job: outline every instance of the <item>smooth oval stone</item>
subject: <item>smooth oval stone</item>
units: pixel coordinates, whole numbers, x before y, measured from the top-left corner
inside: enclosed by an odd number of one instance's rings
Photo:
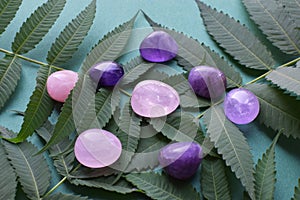
[[[173,177],[178,179],[185,180],[193,176],[196,172],[202,160],[203,156],[202,148],[199,144],[192,142],[175,142],[177,143],[170,144],[162,148],[160,151],[158,159],[160,164],[165,169],[166,173]]]
[[[90,168],[100,168],[108,166],[112,164],[117,161],[121,154],[122,150],[122,146],[120,140],[112,133],[102,129],[90,129],[83,132],[77,137],[74,148],[74,152],[77,160],[83,165]]]
[[[218,100],[218,98],[222,97],[225,93],[226,83],[227,85],[226,77],[223,72],[216,68],[208,66],[195,66],[190,72],[188,78],[188,80],[196,95],[202,97],[209,99]]]
[[[49,96],[53,99],[60,102],[65,102],[65,101],[78,80],[78,75],[76,72],[68,70],[61,70],[63,71],[58,71],[53,73],[48,77],[46,85]]]
[[[253,93],[248,90],[241,88],[237,88],[239,89],[234,89],[229,92],[226,96],[224,102],[224,110],[225,114],[229,120],[236,124],[247,124],[253,121],[257,116],[259,112],[260,108],[259,102],[257,98]]]
[[[146,80],[137,84],[132,92],[131,103],[132,108],[135,113],[141,116],[146,117],[152,118],[165,116],[173,112],[178,106],[180,101],[179,96],[176,90],[170,86],[162,82],[154,80]]]
[[[94,82],[97,83],[98,87],[98,88],[103,87],[111,87],[115,86],[124,74],[124,70],[123,70],[122,66],[114,62],[110,61],[104,61],[106,62],[101,62],[96,64],[90,68],[89,73],[89,75]]]
[[[163,31],[155,31],[149,35],[144,39],[140,45],[140,48],[139,48],[141,56],[146,60],[152,62],[163,62],[168,61],[176,57],[178,50],[178,46],[175,40],[167,33]]]

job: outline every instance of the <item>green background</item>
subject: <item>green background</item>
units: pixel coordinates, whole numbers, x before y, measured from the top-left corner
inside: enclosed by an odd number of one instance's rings
[[[68,62],[65,68],[74,70],[78,69],[84,58],[94,44],[106,34],[120,24],[130,19],[137,11],[141,9],[147,13],[153,20],[168,27],[184,33],[204,43],[221,54],[221,52],[205,31],[197,4],[192,0],[98,0],[96,17],[93,25],[88,35],[74,57]],[[277,180],[275,194],[275,199],[282,200],[291,198],[300,176],[300,155],[299,140],[288,139],[282,136],[276,148],[276,160]],[[23,61],[22,64],[22,76],[16,91],[4,108],[0,112],[0,125],[4,126],[17,132],[20,128],[22,123],[22,117],[15,115],[11,110],[25,111],[26,107],[35,85],[35,79],[38,68],[36,65]],[[37,47],[25,56],[45,62],[46,55],[52,43],[66,24],[78,14],[91,1],[83,0],[68,0],[66,6],[61,15],[51,30]],[[246,136],[251,147],[255,163],[270,144],[275,134],[272,130],[258,124],[258,122],[254,122],[248,125],[239,126]],[[40,5],[46,1],[36,0],[24,0],[15,18],[4,33],[0,37],[0,47],[9,50],[15,35],[19,28],[28,16]],[[202,1],[226,13],[245,24],[260,37],[262,37],[248,17],[246,12],[240,0],[204,0]],[[123,199],[123,196],[112,196],[112,193],[102,191],[79,189],[67,184],[60,187],[57,191],[78,192],[102,199]],[[243,74],[243,82],[245,83],[252,79],[254,75],[252,71],[246,70],[229,59]],[[289,58],[282,54],[276,49],[271,47],[272,51],[278,63],[283,63]],[[239,199],[241,196],[242,189],[238,181],[234,180],[235,184],[231,186],[235,194],[235,199]],[[148,26],[140,14],[135,25],[137,28]],[[131,48],[137,48],[142,38],[137,36],[132,41]],[[52,185],[56,184],[61,178],[53,173]],[[128,199],[143,198],[138,195],[128,196]],[[270,46],[269,42],[263,41],[268,46]],[[137,51],[133,52],[137,56]]]

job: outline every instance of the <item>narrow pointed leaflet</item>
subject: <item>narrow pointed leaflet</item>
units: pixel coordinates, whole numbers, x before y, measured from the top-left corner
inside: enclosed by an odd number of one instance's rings
[[[35,48],[35,47],[42,39],[48,32],[55,22],[59,16],[65,5],[66,0],[50,0],[36,9],[26,21],[24,22],[19,31],[16,35],[12,44],[12,49],[14,53],[24,54]]]
[[[47,62],[52,65],[59,65],[63,64],[71,58],[72,58],[73,54],[77,51],[79,46],[82,42],[90,29],[90,28],[93,23],[95,17],[96,9],[96,2],[97,1],[93,0],[83,11],[76,16],[76,18],[71,21],[64,29],[56,39],[48,53],[47,58]]]
[[[288,54],[299,55],[300,53],[300,33],[297,29],[297,24],[290,17],[288,12],[284,8],[284,7],[279,5],[277,1],[273,0],[266,1],[264,0],[243,0],[244,5],[249,13],[251,18],[259,27],[262,31],[272,43],[273,45],[277,47],[283,52]]]
[[[0,2],[0,36],[5,30],[5,29],[10,23],[15,16],[15,15],[18,10],[20,5],[21,5],[22,1],[23,0],[3,0],[1,1]]]
[[[204,123],[207,129],[207,133],[211,140],[215,145],[217,149],[219,154],[221,154],[226,163],[226,165],[231,167],[231,169],[235,174],[251,197],[254,198],[254,185],[253,166],[254,164],[250,148],[242,132],[233,124],[227,119],[221,107],[219,106],[212,106],[209,111],[204,114]]]
[[[279,138],[280,134],[279,132],[277,135],[270,146],[263,155],[261,159],[259,159],[255,169],[255,195],[257,200],[272,199],[274,199],[274,195],[276,179],[275,160],[275,146]]]
[[[243,65],[250,68],[261,70],[267,70],[272,68],[274,64],[274,61],[271,54],[263,44],[256,38],[254,34],[245,27],[235,20],[227,15],[221,12],[219,12],[203,3],[198,0],[196,0],[198,5],[205,25],[208,32],[219,45],[224,48],[226,52],[232,56],[233,58]]]

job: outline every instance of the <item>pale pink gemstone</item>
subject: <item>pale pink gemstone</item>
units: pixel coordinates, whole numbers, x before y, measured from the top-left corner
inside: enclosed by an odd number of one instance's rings
[[[105,130],[101,129],[90,129],[83,132],[77,137],[74,148],[74,152],[77,160],[83,165],[90,168],[100,168],[108,166],[112,164],[117,161],[121,154],[122,150],[122,146],[120,140],[113,134]]]
[[[46,83],[48,93],[52,99],[53,99],[60,102],[65,102],[65,101],[78,80],[78,75],[76,72],[69,70],[63,70],[51,74],[48,78],[47,81],[47,85]]]
[[[173,112],[179,105],[180,100],[178,94],[176,90],[170,86],[162,82],[154,80],[146,80],[137,84],[134,89],[132,93],[131,101],[131,105],[134,112],[139,115],[144,117],[148,117],[152,118],[165,116]]]

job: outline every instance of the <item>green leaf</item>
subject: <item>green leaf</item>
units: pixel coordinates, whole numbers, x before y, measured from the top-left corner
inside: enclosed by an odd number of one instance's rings
[[[47,57],[47,62],[51,65],[55,65],[57,66],[62,64],[69,60],[78,49],[79,46],[82,42],[89,31],[95,17],[96,7],[96,2],[97,1],[93,0],[83,11],[76,16],[76,18],[71,21],[64,29],[56,39],[56,40],[52,45]]]
[[[70,194],[56,193],[58,194],[53,194],[49,196],[42,198],[45,200],[58,200],[56,199],[63,200],[85,200],[89,199],[87,197],[83,197],[78,195]]]
[[[187,92],[182,95],[180,95],[180,104],[181,108],[202,108],[209,107],[211,105],[211,101],[208,100],[197,96],[196,95],[193,90],[188,90]]]
[[[12,49],[14,53],[24,54],[35,48],[35,47],[42,39],[48,32],[55,22],[59,16],[64,7],[66,0],[49,0],[41,6],[37,8],[25,22],[24,22],[19,31],[16,35],[13,43],[12,44]]]
[[[112,168],[117,169],[120,171],[125,171],[132,158],[136,151],[137,150],[141,132],[140,122],[141,124],[141,118],[138,117],[132,112],[131,107],[129,103],[126,103],[123,109],[120,117],[119,128],[117,135],[117,136],[120,140],[122,145],[122,153],[119,159],[113,164],[112,163]]]
[[[300,200],[300,180],[299,178],[298,185],[299,186],[295,187],[295,190],[293,200]]]
[[[251,198],[254,198],[254,186],[253,165],[254,165],[252,157],[249,146],[242,132],[233,124],[227,119],[221,107],[217,106],[212,106],[203,116],[205,126],[207,127],[207,133],[211,140],[215,145],[217,149],[219,154],[221,154],[226,163],[226,165],[231,167],[231,169],[235,174],[245,188],[249,194]]]
[[[6,27],[7,27],[15,16],[15,15],[19,8],[22,2],[22,0],[3,0],[1,1],[0,2],[0,34],[4,32]]]
[[[47,119],[48,117],[51,113],[54,106],[54,103],[50,96],[49,96],[47,92],[46,85],[47,79],[50,74],[56,71],[54,68],[46,66],[41,66],[36,79],[36,86],[34,91],[30,98],[30,101],[25,112],[25,113],[22,126],[20,131],[17,137],[15,138],[9,139],[9,141],[16,143],[24,141],[27,137],[31,136],[35,130],[41,126]]]
[[[194,140],[196,142],[201,145],[203,154],[203,158],[204,157],[208,154],[213,157],[219,158],[221,157],[217,154],[215,149],[214,148],[214,143],[210,140],[209,136],[205,135],[204,134],[202,131],[198,130],[198,132]]]
[[[75,125],[73,121],[72,104],[72,96],[71,98],[72,93],[71,93],[64,104],[62,108],[62,110],[58,118],[58,120],[56,124],[51,138],[47,143],[40,151],[39,153],[40,153],[46,150],[53,145],[58,143],[60,141],[67,137],[73,132],[75,131]]]
[[[0,109],[1,109],[12,94],[16,88],[16,87],[21,75],[21,67],[19,58],[15,56],[10,55],[6,55],[5,57],[0,60]]]
[[[245,87],[256,95],[259,100],[260,104],[260,113],[258,116],[258,120],[262,123],[271,128],[277,131],[282,130],[286,136],[291,136],[295,138],[300,138],[299,129],[300,131],[300,102],[294,98],[288,95],[283,94],[282,91],[276,89],[265,84],[252,84]]]
[[[82,116],[77,121],[77,131],[80,132],[92,128],[103,128],[109,121],[116,108],[119,104],[120,98],[119,90],[114,90],[112,91],[107,89],[101,88],[96,94],[94,98],[92,99],[88,98],[89,101],[87,105],[86,111],[82,110],[82,111],[77,113]]]
[[[53,160],[53,163],[55,167],[59,174],[63,176],[70,177],[69,173],[72,169],[74,165],[75,157],[74,152],[66,153],[67,148],[72,144],[72,141],[67,138],[58,143],[58,144],[54,145],[49,148],[49,152]],[[52,134],[54,127],[49,121],[46,121],[46,122],[43,126],[36,130],[37,134],[44,139],[45,142],[48,142],[52,136]]]
[[[89,168],[81,165],[78,167],[76,167],[76,170],[72,170],[68,176],[69,178],[76,179],[88,179],[100,177],[104,176],[108,176],[119,173],[118,172],[118,171],[114,169],[109,167],[99,168]]]
[[[131,35],[135,20],[138,13],[132,18],[132,19],[116,28],[111,32],[104,36],[104,38],[98,42],[98,43],[91,51],[86,58],[82,66],[81,71],[82,74],[86,73],[90,67],[91,67],[95,64],[102,61],[112,61],[117,59],[122,53]]]
[[[177,91],[179,95],[183,94],[187,91],[192,89],[191,88],[188,81],[184,76],[183,74],[178,74],[171,76],[164,79],[161,81],[171,86]]]
[[[69,115],[73,115],[73,122],[78,133],[80,133],[90,128],[86,122],[88,120],[91,118],[95,119],[96,115],[95,101],[96,97],[95,93],[96,89],[96,85],[93,81],[88,74],[85,74],[80,77],[78,82],[73,90],[72,97],[72,110],[66,111],[70,113],[69,114]],[[98,126],[92,127],[95,128],[103,128]],[[108,115],[107,118],[110,118],[110,115]]]
[[[71,183],[77,185],[86,186],[96,188],[100,188],[104,189],[108,191],[111,191],[119,193],[124,194],[130,193],[136,191],[137,189],[133,187],[130,183],[123,179],[120,180],[114,184],[113,185],[114,180],[115,182],[116,176],[109,176],[107,177],[101,177],[93,179],[77,179],[71,180]]]
[[[5,149],[3,147],[1,143],[0,146],[0,164],[1,168],[0,175],[0,199],[15,199],[16,193],[17,184],[16,177],[14,170],[10,164],[5,153]]]
[[[261,160],[259,159],[255,169],[255,175],[254,173],[255,181],[255,195],[257,200],[272,199],[274,199],[274,195],[276,179],[275,160],[275,146],[277,142],[280,135],[280,132],[274,139],[271,145],[270,146],[263,155]]]
[[[180,33],[162,26],[154,22],[149,16],[144,13],[145,18],[154,30],[162,30],[166,32],[172,36],[176,41],[178,45],[178,52],[175,58],[178,62],[179,65],[183,66],[185,70],[190,71],[194,66],[201,65],[208,65],[214,67],[216,67],[225,73],[226,77],[227,77],[228,87],[235,87],[240,85],[242,80],[240,74],[236,72],[234,68],[225,61],[224,58],[219,56],[219,55],[203,44],[201,44],[196,40],[187,36],[182,33]]]
[[[199,128],[195,121],[194,122],[195,118],[193,115],[186,113],[182,113],[181,116],[176,113],[175,113],[167,117],[153,118],[151,119],[150,123],[153,127],[156,130],[164,135],[171,140],[180,141],[193,141],[193,140],[196,136],[198,128]]]
[[[266,79],[272,82],[272,84],[274,84],[280,87],[281,89],[286,90],[290,93],[294,93],[299,96],[300,96],[300,68],[286,67],[284,68],[279,68],[273,71],[269,74],[267,75]]]
[[[13,166],[18,177],[18,179],[22,186],[23,190],[27,196],[31,199],[39,199],[47,190],[50,184],[50,173],[47,162],[42,154],[34,155],[38,151],[36,147],[32,144],[26,141],[22,143],[16,145],[5,141],[3,141],[4,146],[12,165]]]
[[[201,15],[204,21],[204,23],[208,32],[220,46],[224,48],[227,53],[231,55],[234,59],[238,61],[243,65],[250,68],[261,70],[266,70],[271,69],[275,62],[272,58],[271,54],[263,44],[244,26],[243,26],[238,22],[229,16],[215,10],[203,3],[197,0],[197,3],[201,12]]]
[[[157,64],[155,63],[150,63],[145,61],[139,56],[133,59],[125,65],[123,67],[125,73],[120,82],[120,85],[123,86],[131,83],[135,81],[141,77],[141,76],[147,72]]]
[[[202,162],[201,180],[202,192],[204,197],[209,200],[229,200],[233,199],[231,197],[228,180],[226,176],[225,167],[223,160],[219,159],[205,158]]]
[[[294,20],[298,27],[299,27],[300,23],[300,12],[299,14],[300,6],[300,1],[298,0],[280,0],[280,2],[284,8],[292,18]]]
[[[259,27],[262,31],[272,43],[273,45],[277,47],[283,52],[289,54],[300,55],[300,32],[296,30],[297,24],[292,20],[287,12],[285,12],[283,8],[278,7],[278,5],[275,1],[253,0],[243,0],[244,5],[249,13],[251,18]]]
[[[85,113],[88,106],[88,103],[93,102],[94,98],[93,99],[95,89],[92,84],[90,79],[88,75],[84,75],[80,77],[71,93],[66,100],[63,106],[54,129],[53,134],[51,138],[46,145],[42,148],[40,152],[47,150],[50,146],[56,144],[60,141],[67,137],[73,132],[75,132],[76,124],[84,115],[81,113]],[[75,120],[74,117],[78,117]]]
[[[169,177],[164,174],[160,175],[152,172],[151,173],[131,174],[126,175],[126,179],[132,183],[132,184],[137,186],[137,187],[145,192],[147,196],[151,197],[152,199],[163,200],[184,200],[188,199],[199,200],[200,198],[199,194],[196,192],[190,184],[184,184],[183,185],[181,181],[174,180],[170,180]]]

